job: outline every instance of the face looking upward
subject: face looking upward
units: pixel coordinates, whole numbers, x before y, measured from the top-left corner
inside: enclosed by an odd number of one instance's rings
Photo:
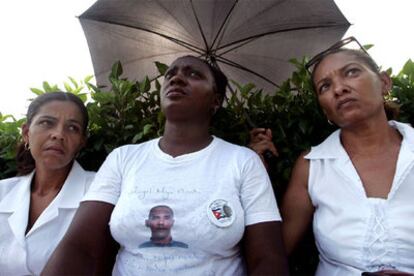
[[[186,119],[197,119],[201,121],[209,121],[211,117],[221,104],[217,93],[215,93],[216,88],[214,79],[212,73],[207,65],[197,58],[188,56],[177,59],[173,62],[165,74],[165,78],[161,92],[161,104],[163,111],[167,118]]]
[[[353,55],[345,52],[339,52],[327,56],[318,64],[314,71],[313,80],[319,103],[328,119],[334,122],[340,127],[344,127],[357,122],[377,116],[385,116],[383,97],[391,87],[391,82],[389,77],[384,73],[379,74],[373,71],[362,61]]]
[[[52,170],[67,169],[77,154],[84,145],[86,141],[86,137],[83,128],[84,122],[80,111],[77,105],[69,101],[64,101],[54,100],[44,104],[30,122],[30,125],[26,124],[22,127],[24,141],[29,145],[31,153],[36,164],[36,169],[43,168]]]

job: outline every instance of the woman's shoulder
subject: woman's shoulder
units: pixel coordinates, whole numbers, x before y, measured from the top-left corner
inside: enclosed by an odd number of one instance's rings
[[[217,137],[214,137],[215,141],[216,142],[218,151],[225,153],[223,154],[231,155],[233,154],[242,157],[248,158],[252,156],[257,156],[257,153],[255,152],[251,149],[245,146],[240,145],[229,142]]]
[[[332,133],[324,140],[319,144],[315,146],[311,147],[311,148],[308,152],[308,153],[303,155],[303,158],[308,159],[326,159],[337,158],[341,152],[337,150],[342,147],[340,140],[340,128]]]
[[[404,139],[414,144],[414,128],[409,124],[400,122],[392,120],[388,122],[390,126],[396,129],[400,132]]]
[[[0,180],[0,202],[6,194],[7,194],[18,185],[24,181],[30,174],[29,175],[12,177],[6,179]]]

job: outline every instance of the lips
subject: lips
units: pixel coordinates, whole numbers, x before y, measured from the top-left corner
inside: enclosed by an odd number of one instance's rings
[[[169,228],[156,228],[156,230],[165,231],[165,230],[169,230]]]
[[[64,154],[64,150],[63,147],[59,146],[49,146],[44,150],[48,151],[53,152],[60,154]]]
[[[339,109],[343,108],[347,106],[351,103],[356,101],[356,100],[351,98],[348,98],[340,100],[337,104],[337,109]]]
[[[171,88],[167,90],[166,96],[169,97],[173,97],[180,96],[180,97],[188,94],[181,88],[177,87],[171,87]]]

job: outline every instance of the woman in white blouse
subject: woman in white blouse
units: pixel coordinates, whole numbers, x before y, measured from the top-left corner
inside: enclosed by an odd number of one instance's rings
[[[76,156],[85,144],[87,135],[88,113],[82,101],[74,94],[60,92],[42,94],[32,101],[27,111],[27,121],[22,127],[23,141],[18,150],[17,160],[19,176],[0,181],[0,275],[39,275],[51,254],[66,231],[81,200],[93,178],[94,173],[86,171],[75,161]]]
[[[317,246],[320,254],[320,260],[316,275],[357,276],[364,272],[376,273],[366,275],[404,275],[401,271],[414,273],[414,221],[411,219],[414,213],[414,130],[411,126],[394,121],[388,121],[384,105],[384,97],[391,88],[391,80],[385,72],[380,72],[378,67],[361,46],[361,51],[342,47],[351,42],[358,42],[353,38],[348,38],[336,44],[310,61],[313,85],[320,105],[328,120],[337,125],[339,129],[333,133],[323,142],[298,158],[294,168],[288,188],[283,201],[282,214],[284,222],[282,228],[285,245],[288,253],[292,251],[313,219],[313,229]],[[259,154],[271,141],[260,129],[251,134],[261,133],[261,136],[254,135],[253,146]]]

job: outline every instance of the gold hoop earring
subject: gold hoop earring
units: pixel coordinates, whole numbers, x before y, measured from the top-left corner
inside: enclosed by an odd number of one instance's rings
[[[392,90],[390,90],[392,89],[388,90],[386,96],[387,98],[391,98]]]

